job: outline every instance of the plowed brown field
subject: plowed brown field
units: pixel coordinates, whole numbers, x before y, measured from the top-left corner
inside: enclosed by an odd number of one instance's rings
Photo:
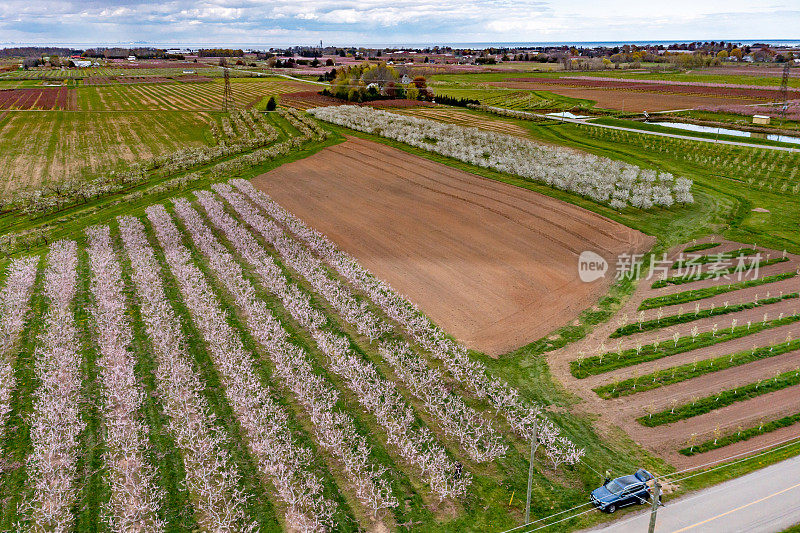
[[[537,339],[572,320],[607,291],[609,281],[581,282],[577,274],[578,254],[590,249],[610,259],[620,253],[649,249],[654,239],[579,207],[534,192],[470,174],[377,143],[351,138],[347,142],[324,150],[308,158],[282,166],[253,180],[254,184],[361,261],[369,269],[407,296],[448,332],[472,348],[497,355]]]
[[[632,112],[677,110],[682,109],[691,109],[701,106],[706,106],[759,103],[764,101],[752,98],[729,98],[696,94],[680,94],[649,92],[620,89],[611,89],[580,87],[573,87],[555,84],[503,81],[505,82],[492,82],[488,84],[507,88],[533,90],[544,90],[567,97],[592,100],[596,102],[597,107],[608,109],[619,109]]]

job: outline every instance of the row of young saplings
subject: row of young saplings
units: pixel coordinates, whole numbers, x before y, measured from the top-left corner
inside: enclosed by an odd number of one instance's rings
[[[699,376],[771,357],[779,356],[800,349],[800,339],[794,339],[790,331],[784,340],[763,346],[753,345],[752,349],[739,351],[720,356],[666,368],[601,385],[592,390],[605,399],[625,396],[688,380]],[[645,409],[646,415],[637,419],[645,426],[657,426],[701,415],[732,404],[800,384],[800,368],[786,372],[729,390],[723,391],[705,398],[694,397],[684,405],[673,399],[668,409],[659,412],[651,406]],[[639,311],[638,322],[628,323],[627,314],[620,319],[619,326],[609,337],[617,338],[710,317],[732,313],[798,298],[797,292],[772,296],[768,290],[764,299],[756,294],[752,302],[731,305],[727,302],[718,308],[713,304],[707,309],[700,310],[700,302],[696,302],[693,312],[684,313],[682,307],[676,315],[665,316],[660,307],[655,319],[644,320],[644,311]],[[800,421],[800,412],[768,421],[762,418],[757,426],[745,428],[741,424],[724,432],[718,424],[709,440],[698,442],[698,435],[693,433],[679,453],[689,456],[717,449],[795,424]],[[603,372],[702,347],[688,344],[679,349],[679,344],[690,337],[680,337],[677,333],[673,336],[672,353],[646,356],[640,360],[632,358],[623,364],[599,370]],[[782,312],[775,321],[768,321],[767,313],[754,329],[752,321],[748,322],[743,332],[747,334],[796,322],[798,316],[796,311],[786,318]],[[717,336],[718,327],[715,323],[709,333],[710,337],[703,345],[730,340],[735,332],[738,320],[733,318],[728,335]],[[656,350],[661,342],[657,340],[646,347],[637,342],[634,349],[637,356],[642,356],[645,348]],[[719,256],[737,257],[743,249],[728,253],[703,256],[706,264]],[[573,373],[583,377],[600,372],[581,373],[583,355],[573,365]],[[692,252],[717,247],[718,243],[702,243],[684,251]],[[769,264],[788,261],[785,252],[779,259],[767,260]],[[692,343],[696,342],[699,335],[696,325],[691,331]],[[620,339],[617,355],[622,360],[623,352]],[[601,358],[595,362],[602,363],[602,354],[597,355]],[[610,352],[604,355],[614,357]]]
[[[797,152],[779,151],[756,146],[750,147],[735,146],[656,136],[649,134],[615,130],[581,125],[583,132],[592,137],[638,144],[652,152],[668,154],[673,157],[697,163],[707,167],[746,175],[743,181],[753,188],[757,183],[760,188],[799,191],[800,185],[796,181],[800,159]]]

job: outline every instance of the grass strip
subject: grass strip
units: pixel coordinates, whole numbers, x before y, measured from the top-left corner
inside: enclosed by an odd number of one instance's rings
[[[648,427],[658,426],[701,415],[732,404],[743,401],[800,384],[800,369],[796,369],[734,389],[723,391],[715,395],[709,396],[678,407],[647,415],[636,419],[641,424]]]
[[[692,290],[656,297],[645,299],[640,305],[638,310],[643,310],[684,303],[712,297],[721,294],[738,290],[785,280],[796,276],[797,272],[792,271],[765,277],[760,279],[750,280],[724,285]]]
[[[686,260],[678,260],[673,263],[672,268],[682,268],[688,265],[701,265],[736,258],[750,256],[760,252],[756,249],[752,248],[741,248],[736,250],[714,254],[704,255],[690,258]]]
[[[707,279],[714,279],[733,274],[737,272],[744,273],[741,267],[732,267],[726,269],[710,272],[683,275],[670,277],[662,280],[658,280],[652,284],[651,288],[662,288],[671,285],[679,285]],[[760,268],[783,262],[789,261],[789,257],[780,257],[756,262],[746,265],[748,269],[753,267]]]
[[[676,383],[714,372],[783,354],[800,349],[800,339],[789,341],[738,352],[713,358],[661,370],[638,377],[627,379],[618,383],[607,384],[593,389],[599,396],[605,399],[626,396]]]
[[[80,437],[79,452],[76,471],[78,477],[76,484],[80,487],[73,510],[75,531],[111,531],[108,523],[101,518],[101,511],[110,499],[111,489],[109,483],[108,467],[105,461],[106,447],[104,420],[101,412],[102,394],[102,386],[98,378],[99,370],[97,361],[100,357],[92,329],[89,308],[94,305],[89,287],[91,278],[88,255],[85,249],[81,246],[78,252],[79,261],[78,265],[77,288],[74,305],[75,322],[78,329],[79,348],[82,353],[82,367],[83,379],[81,396],[86,401],[81,407],[81,415],[86,425]]]
[[[670,339],[616,352],[609,352],[579,360],[570,362],[571,372],[578,379],[607,372],[621,368],[638,364],[705,347],[754,334],[760,331],[766,330],[800,321],[800,314],[794,314],[789,316],[776,319],[727,328],[716,332],[708,331],[693,336],[691,335]]]
[[[737,442],[749,440],[754,437],[793,425],[800,422],[800,413],[796,413],[785,417],[760,424],[758,427],[753,427],[746,429],[739,429],[736,433],[706,441],[698,445],[695,445],[679,450],[682,455],[690,456],[724,447]]]
[[[629,324],[622,326],[613,332],[609,337],[615,338],[658,329],[701,319],[733,313],[779,302],[788,299],[798,298],[800,294],[796,292],[780,296],[760,299],[753,302],[712,308],[694,312],[690,312]]]
[[[719,243],[703,243],[691,246],[684,249],[682,253],[691,253],[695,252],[709,249],[717,247],[721,244]]]

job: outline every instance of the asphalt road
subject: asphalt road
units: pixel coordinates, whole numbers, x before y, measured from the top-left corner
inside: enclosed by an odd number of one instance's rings
[[[800,522],[800,455],[747,475],[669,502],[658,510],[656,529],[657,533],[735,533],[739,532],[758,533],[776,533]],[[647,533],[651,511],[649,505],[646,510],[603,527],[590,531],[608,533]]]

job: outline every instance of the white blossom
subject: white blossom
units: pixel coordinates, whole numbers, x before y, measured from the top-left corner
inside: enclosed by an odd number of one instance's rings
[[[227,315],[205,276],[195,264],[189,251],[182,243],[181,234],[162,205],[152,205],[146,211],[168,264],[194,322],[202,334],[206,346],[220,375],[229,403],[245,434],[245,439],[262,475],[270,479],[277,490],[277,497],[286,504],[286,521],[289,526],[304,531],[326,531],[331,525],[337,504],[324,495],[322,480],[311,470],[312,450],[297,443],[296,438],[288,428],[288,412],[272,397],[272,391],[262,383],[252,359],[253,355],[245,349],[240,336],[227,321]]]
[[[97,361],[102,394],[101,409],[104,417],[106,448],[104,456],[109,472],[110,498],[105,510],[106,519],[113,531],[158,532],[164,530],[164,522],[157,516],[164,494],[155,486],[153,468],[146,460],[145,453],[148,448],[147,429],[140,417],[144,392],[134,373],[135,360],[128,348],[134,336],[127,316],[120,266],[112,249],[108,225],[87,228],[89,261],[92,274],[91,291],[94,301],[91,310],[95,325],[100,356]]]
[[[230,182],[238,189],[243,192],[272,218],[286,227],[355,287],[369,296],[372,301],[405,329],[415,341],[441,362],[453,377],[481,398],[486,398],[506,419],[514,430],[524,438],[531,440],[534,422],[543,441],[545,451],[549,456],[565,456],[570,464],[577,462],[584,453],[583,449],[578,448],[567,438],[555,439],[561,432],[545,415],[543,407],[535,403],[522,399],[517,391],[501,380],[492,376],[483,364],[472,359],[465,348],[450,338],[411,302],[360,265],[356,259],[342,251],[326,237],[308,226],[301,220],[284,209],[264,193],[254,188],[250,182],[238,179]],[[225,187],[219,185],[216,190],[225,192]]]
[[[612,204],[617,210],[623,202],[636,208],[647,209],[655,205],[670,207],[674,202],[693,203],[690,191],[692,182],[685,178],[674,179],[672,175],[638,167],[625,163],[563,147],[541,144],[514,136],[379,110],[370,107],[352,106],[332,106],[308,110],[316,118],[353,129],[382,136],[478,166],[510,173],[560,189],[575,193],[602,204]],[[634,193],[636,185],[640,190]]]
[[[181,452],[185,474],[184,482],[193,502],[197,522],[203,530],[231,533],[252,529],[255,524],[244,524],[246,499],[238,488],[240,476],[224,446],[222,434],[202,392],[203,384],[192,366],[179,320],[167,298],[161,276],[161,270],[145,235],[142,223],[135,217],[119,217],[120,232],[132,269],[132,275],[146,332],[151,343],[156,362],[155,377],[164,411],[169,420],[168,428]]]

